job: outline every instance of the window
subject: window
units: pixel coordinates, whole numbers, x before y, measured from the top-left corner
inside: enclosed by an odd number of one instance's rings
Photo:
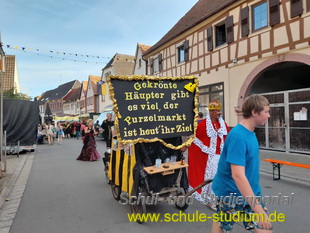
[[[207,108],[210,102],[216,100],[214,99],[219,99],[221,104],[222,104],[222,114],[224,118],[224,84],[222,83],[217,83],[212,85],[204,86],[199,88],[200,95],[199,96],[199,112],[201,112],[204,114],[204,118],[208,112],[208,108]]]
[[[139,59],[138,68],[142,68],[140,67],[142,66],[141,59]]]
[[[185,61],[185,49],[183,44],[182,46],[178,47],[178,63],[181,63]]]
[[[151,59],[150,60],[150,72],[151,74],[159,72],[163,71],[162,70],[162,54],[160,54],[162,53],[158,54],[158,56]]]
[[[154,71],[153,69],[154,73],[159,72],[159,60],[157,56],[156,59],[155,57],[153,61]]]
[[[215,38],[216,40],[216,46],[219,46],[226,43],[226,27],[225,22],[223,22],[215,26],[215,30],[216,36],[215,34],[216,38]]]
[[[262,28],[266,27],[268,22],[268,13],[267,2],[264,2],[258,5],[254,6],[253,7],[253,31],[255,31]]]
[[[111,71],[110,71],[106,73],[105,76],[107,78],[111,75]]]
[[[187,62],[189,59],[189,40],[185,40],[182,44],[177,45],[177,51],[178,57],[177,59],[178,63]]]

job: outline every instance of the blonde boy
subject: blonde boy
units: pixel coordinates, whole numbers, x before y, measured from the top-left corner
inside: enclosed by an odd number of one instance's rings
[[[224,203],[217,203],[217,209],[218,213],[228,215],[226,219],[232,219],[228,217],[239,212],[246,215],[257,214],[265,217],[259,219],[257,222],[253,221],[244,221],[244,225],[247,230],[254,229],[259,233],[271,233],[272,226],[267,214],[265,206],[259,200],[253,201],[253,197],[257,196],[261,196],[261,190],[259,182],[259,145],[254,131],[256,126],[264,125],[270,116],[269,113],[269,103],[267,99],[260,95],[251,95],[245,99],[242,108],[243,118],[238,125],[231,130],[227,137],[221,157],[218,166],[218,170],[213,181],[212,188],[215,194],[218,198],[223,197],[227,197],[231,195],[244,198],[247,202],[241,203],[230,203],[229,205]],[[230,232],[234,225],[234,221],[224,221],[214,222],[212,228],[212,233]]]

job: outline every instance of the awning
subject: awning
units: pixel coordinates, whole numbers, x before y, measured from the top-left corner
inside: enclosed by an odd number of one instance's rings
[[[53,119],[56,121],[79,121],[79,116],[67,116],[59,117],[57,116]]]
[[[89,117],[91,115],[88,113],[84,113],[86,114],[80,114],[80,117]]]

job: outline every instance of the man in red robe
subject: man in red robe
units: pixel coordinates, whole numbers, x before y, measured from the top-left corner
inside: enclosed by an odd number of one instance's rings
[[[221,116],[221,104],[218,102],[211,102],[208,107],[209,111],[209,114],[207,114],[205,119],[201,121],[198,125],[196,133],[196,137],[190,147],[189,146],[188,157],[189,164],[188,171],[188,176],[189,180],[190,190],[196,187],[200,184],[209,179],[213,179],[215,175],[217,170],[217,166],[224,143],[229,130],[227,125]],[[201,202],[206,204],[210,204],[213,192],[211,188],[211,184],[209,184],[197,190],[194,194],[195,198]],[[211,205],[210,208],[215,207]]]

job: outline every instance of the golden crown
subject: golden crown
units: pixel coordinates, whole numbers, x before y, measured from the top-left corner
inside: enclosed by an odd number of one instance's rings
[[[221,110],[222,108],[222,107],[221,103],[214,102],[210,102],[208,106],[208,109],[211,110]]]

